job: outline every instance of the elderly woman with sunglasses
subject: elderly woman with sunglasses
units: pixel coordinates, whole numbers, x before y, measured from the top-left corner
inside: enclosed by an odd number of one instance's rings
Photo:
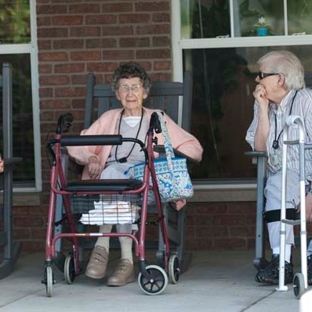
[[[290,114],[299,116],[303,119],[305,134],[305,142],[312,142],[312,90],[305,88],[304,70],[300,61],[293,53],[286,51],[271,51],[258,60],[260,71],[256,79],[257,84],[253,94],[255,99],[254,112],[254,118],[247,132],[246,139],[254,151],[265,151],[268,155],[267,175],[268,177],[264,193],[266,199],[265,208],[265,218],[267,222],[270,244],[272,251],[271,262],[257,273],[255,280],[261,283],[278,283],[279,275],[280,229],[281,192],[282,146],[282,136],[285,120]],[[288,151],[287,167],[286,214],[286,219],[295,219],[300,205],[299,174],[299,145],[290,145]],[[293,225],[286,224],[285,273],[285,283],[293,283],[293,265],[291,259],[291,250],[294,243]],[[308,191],[306,199],[307,211],[307,217],[310,218],[312,210],[311,182],[312,178],[312,153],[306,153],[305,177]],[[308,282],[312,285],[312,244],[311,241],[308,250]],[[298,131],[291,131],[289,140],[296,139],[298,135]]]
[[[82,131],[81,135],[108,134],[119,134],[137,138],[144,142],[152,113],[156,110],[143,108],[143,102],[148,96],[151,85],[150,79],[143,67],[139,63],[129,62],[119,67],[115,70],[111,84],[117,98],[122,103],[122,108],[110,110],[104,113],[87,129]],[[79,163],[85,165],[83,173],[83,179],[123,179],[132,177],[132,171],[127,169],[144,160],[143,154],[137,144],[127,142],[119,146],[89,147],[69,147],[69,153]],[[203,150],[199,142],[195,137],[178,126],[166,113],[164,117],[173,147],[185,154],[199,161],[201,160]],[[132,239],[128,237],[119,237],[121,249],[121,259],[114,272],[109,278],[107,284],[109,286],[122,286],[134,281],[135,277],[133,264],[132,245]],[[99,237],[92,252],[85,274],[90,278],[101,279],[105,276],[109,253],[109,237]],[[132,229],[131,224],[118,224],[116,228],[118,233],[131,233]],[[112,225],[100,225],[100,233],[111,233]],[[176,209],[181,209],[185,204],[185,200],[175,201]],[[163,136],[159,135],[157,144],[163,144]]]

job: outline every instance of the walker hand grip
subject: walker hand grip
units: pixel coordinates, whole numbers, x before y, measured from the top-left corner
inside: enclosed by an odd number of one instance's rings
[[[80,146],[107,145],[121,145],[123,141],[121,135],[73,135],[69,136],[63,136],[60,140],[61,145],[64,146]]]
[[[162,129],[161,128],[160,122],[158,118],[158,116],[156,112],[154,112],[151,116],[150,125],[150,129],[154,129],[156,133],[161,133]]]
[[[297,124],[297,121],[301,121],[301,120],[300,116],[293,115],[289,115],[286,119],[286,124],[289,126]]]

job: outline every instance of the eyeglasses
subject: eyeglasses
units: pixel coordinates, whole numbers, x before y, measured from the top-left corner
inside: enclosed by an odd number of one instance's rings
[[[261,80],[269,76],[278,75],[280,74],[278,73],[266,73],[259,71],[257,76],[261,79],[259,80]]]
[[[127,85],[123,85],[119,86],[118,90],[123,93],[129,93],[131,89],[131,91],[135,92],[133,93],[138,93],[141,89],[143,87],[137,84],[134,85],[131,86],[131,87]]]

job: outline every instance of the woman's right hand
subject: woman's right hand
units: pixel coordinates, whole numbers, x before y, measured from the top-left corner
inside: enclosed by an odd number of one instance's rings
[[[258,104],[259,107],[265,109],[267,109],[269,104],[269,101],[266,96],[266,91],[263,85],[259,84],[257,84],[255,89],[253,93],[253,95]]]
[[[0,156],[0,172],[1,174],[4,170],[4,162],[2,158]]]
[[[90,179],[97,179],[100,177],[101,171],[101,165],[97,157],[95,156],[90,156],[88,159],[88,165],[87,163],[88,171],[88,172]]]

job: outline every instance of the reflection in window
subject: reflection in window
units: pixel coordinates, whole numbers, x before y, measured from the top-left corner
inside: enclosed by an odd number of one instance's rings
[[[266,0],[180,0],[181,4],[181,8],[182,38],[204,38],[231,37],[231,33],[235,37],[249,37],[263,35],[263,32],[258,32],[258,28],[266,28],[265,35],[273,36],[308,34],[312,34],[311,13],[312,15],[312,1],[306,0],[288,0],[286,3],[287,6],[286,11],[287,13],[285,22],[284,7],[284,0],[276,0],[272,1]],[[231,1],[233,10],[230,12],[230,5]],[[233,29],[231,29],[231,18],[233,21]]]
[[[29,0],[0,0],[0,44],[26,43],[30,43],[30,19]]]
[[[245,141],[246,131],[252,120],[254,99],[252,94],[256,84],[254,80],[258,71],[256,63],[259,58],[271,50],[288,50],[296,54],[301,60],[306,71],[312,71],[312,66],[310,61],[312,53],[312,46],[291,46],[287,47],[261,47],[239,48],[201,49],[184,50],[184,67],[193,70],[193,92],[191,132],[199,139],[204,148],[203,162],[198,166],[192,167],[192,177],[198,179],[207,179],[212,181],[216,179],[236,180],[249,179],[256,177],[256,169],[250,158],[244,155],[245,151],[250,151],[250,147]],[[186,65],[186,60],[191,63]]]
[[[14,182],[29,182],[33,184],[35,179],[34,158],[33,124],[32,103],[31,77],[30,64],[30,54],[20,54],[16,55],[0,55],[1,75],[2,73],[2,63],[10,63],[12,66],[12,75],[13,83],[12,87],[13,107],[13,157],[23,157],[23,163],[16,165],[13,176],[14,176]],[[0,96],[1,110],[0,108],[1,124],[1,141],[2,139],[2,90]],[[2,141],[1,143],[0,150],[2,150]]]

